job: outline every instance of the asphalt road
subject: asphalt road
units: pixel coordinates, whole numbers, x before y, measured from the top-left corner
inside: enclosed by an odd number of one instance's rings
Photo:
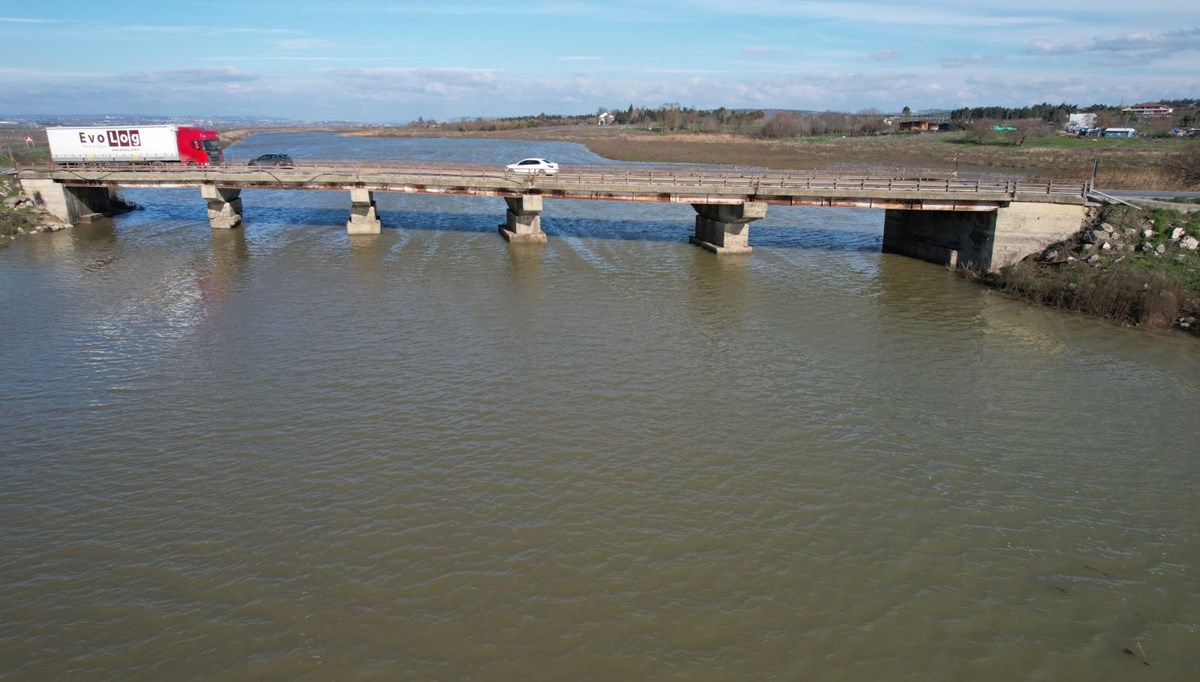
[[[1167,200],[1175,198],[1179,198],[1200,199],[1200,192],[1192,192],[1169,190],[1156,191],[1150,190],[1115,190],[1097,189],[1096,191],[1115,197],[1128,198],[1141,198]]]

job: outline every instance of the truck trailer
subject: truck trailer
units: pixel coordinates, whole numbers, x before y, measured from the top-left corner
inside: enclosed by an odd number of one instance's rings
[[[125,126],[71,127],[46,128],[52,161],[59,164],[119,162],[140,163],[165,163],[201,166],[221,163],[221,154],[217,132],[201,128],[171,125],[131,125]]]

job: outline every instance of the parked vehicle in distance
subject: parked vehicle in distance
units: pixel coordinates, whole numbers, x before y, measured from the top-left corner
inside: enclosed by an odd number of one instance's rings
[[[1133,138],[1136,137],[1136,130],[1132,128],[1106,128],[1103,133],[1103,137]]]
[[[98,163],[113,162],[159,164],[170,163],[191,166],[204,166],[221,163],[222,158],[217,131],[197,127],[168,125],[124,125],[120,126],[52,127],[46,129],[52,161],[56,163]]]
[[[515,163],[509,164],[505,167],[506,172],[533,174],[555,175],[559,172],[559,168],[558,164],[541,158],[526,158]]]
[[[248,162],[248,166],[269,166],[290,167],[294,166],[293,161],[289,155],[285,154],[264,154]]]

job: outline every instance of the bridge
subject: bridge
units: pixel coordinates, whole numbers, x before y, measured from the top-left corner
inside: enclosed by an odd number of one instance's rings
[[[72,224],[112,213],[112,192],[119,188],[199,188],[213,228],[234,228],[242,223],[242,190],[329,190],[349,192],[348,234],[379,234],[381,227],[374,199],[375,192],[473,195],[503,198],[508,207],[499,232],[511,242],[546,242],[540,219],[547,199],[691,204],[697,213],[691,242],[719,254],[750,253],[749,224],[765,217],[769,205],[884,209],[884,250],[949,265],[969,265],[989,271],[1037,252],[1081,229],[1090,188],[1086,183],[1060,184],[959,178],[953,173],[864,174],[679,166],[616,165],[565,167],[556,175],[522,175],[479,165],[354,162],[319,162],[286,167],[224,166],[195,167],[137,164],[91,164],[24,167],[18,171],[24,189],[62,220]]]

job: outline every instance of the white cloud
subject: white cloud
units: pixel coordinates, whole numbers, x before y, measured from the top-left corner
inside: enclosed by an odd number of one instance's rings
[[[1037,40],[1030,43],[1026,51],[1030,54],[1039,55],[1066,55],[1088,53],[1146,61],[1164,58],[1200,50],[1200,26],[1156,33],[1144,32],[1135,32],[1113,37],[1102,37],[1076,41],[1063,41]]]
[[[302,39],[292,39],[281,41],[277,44],[281,49],[288,50],[309,50],[332,49],[336,47],[335,43],[331,41],[322,39]]]
[[[944,68],[961,68],[971,66],[978,66],[984,64],[1000,61],[1004,58],[998,55],[991,55],[971,54],[973,55],[953,56],[940,59],[939,62]]]

